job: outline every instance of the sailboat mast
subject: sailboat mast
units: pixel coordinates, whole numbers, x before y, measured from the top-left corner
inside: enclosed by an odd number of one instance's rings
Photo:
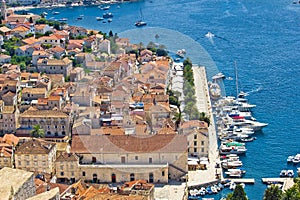
[[[236,63],[236,61],[234,61],[235,73],[236,87],[236,96],[237,98],[239,94],[238,81],[238,73]]]

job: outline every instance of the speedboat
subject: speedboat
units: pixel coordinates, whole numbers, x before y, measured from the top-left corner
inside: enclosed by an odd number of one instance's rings
[[[96,17],[96,20],[99,21],[100,21],[105,19],[101,17]]]
[[[60,13],[56,11],[55,11],[51,13],[54,15],[58,15]]]
[[[136,22],[135,25],[135,26],[140,27],[145,26],[148,24],[145,22],[140,20]]]
[[[243,176],[244,173],[245,175],[246,171],[245,170],[237,169],[228,169],[228,171],[224,173],[228,176],[231,177],[235,177],[239,178]]]
[[[100,8],[103,10],[109,10],[110,6],[105,6]]]
[[[294,158],[294,156],[288,156],[287,161],[288,162],[292,162]]]
[[[210,39],[214,37],[215,35],[213,33],[209,32],[206,34],[205,33],[205,37],[209,38]]]
[[[186,50],[184,49],[180,49],[182,50],[177,50],[176,55],[182,58],[184,58],[186,53]]]
[[[281,170],[280,175],[280,177],[290,177],[290,178],[294,177],[294,171],[292,170]]]
[[[225,75],[221,72],[218,73],[211,78],[214,80],[221,79],[225,78]]]
[[[231,180],[229,187],[230,190],[234,190],[236,187],[236,183],[232,181]]]
[[[216,83],[210,83],[209,86],[210,95],[212,99],[219,99],[221,96],[221,90],[220,86]]]
[[[109,12],[107,12],[103,14],[103,18],[112,18],[113,16],[113,14]]]
[[[68,20],[67,18],[63,18],[59,19],[59,21],[64,22]]]
[[[112,23],[112,19],[111,19],[106,20],[110,23],[111,21]]]

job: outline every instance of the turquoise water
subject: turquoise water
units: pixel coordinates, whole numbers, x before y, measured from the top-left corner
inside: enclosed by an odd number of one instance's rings
[[[247,144],[248,151],[243,160],[247,172],[246,177],[255,178],[256,182],[254,186],[246,186],[245,190],[250,199],[254,200],[261,199],[266,186],[261,183],[261,177],[278,177],[280,170],[288,167],[296,170],[296,166],[287,166],[286,161],[287,156],[300,152],[299,134],[300,126],[300,109],[299,105],[300,99],[300,72],[299,63],[300,53],[299,49],[300,43],[300,5],[294,5],[291,0],[268,0],[262,1],[254,0],[250,1],[242,0],[233,1],[227,0],[153,0],[134,3],[121,4],[119,10],[115,4],[110,10],[114,15],[112,23],[104,23],[94,20],[98,16],[102,16],[103,11],[96,7],[74,8],[56,8],[60,13],[56,18],[68,18],[69,24],[82,26],[107,32],[111,30],[123,36],[130,36],[131,40],[136,42],[141,40],[145,43],[150,40],[157,42],[164,43],[171,52],[177,49],[186,48],[189,56],[193,59],[194,63],[206,65],[210,76],[221,70],[227,76],[234,76],[233,62],[237,62],[240,84],[243,90],[251,93],[248,97],[250,102],[257,105],[254,111],[254,116],[260,121],[269,123],[269,126],[257,135],[258,140]],[[235,95],[235,81],[224,80],[227,95]],[[140,17],[140,8],[142,11],[144,19],[149,24],[144,28],[135,28],[134,24]],[[34,13],[48,12],[50,19],[52,11],[45,9],[35,9]],[[209,31],[216,35],[211,41],[204,36]],[[86,16],[80,21],[75,19],[82,14]],[[158,33],[161,37],[156,41],[153,36]]]

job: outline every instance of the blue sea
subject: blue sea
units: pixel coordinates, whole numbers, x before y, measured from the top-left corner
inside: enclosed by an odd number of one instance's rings
[[[187,49],[187,54],[194,63],[206,66],[209,78],[221,70],[227,77],[234,77],[234,61],[238,69],[240,89],[249,93],[249,102],[257,105],[253,112],[258,121],[269,123],[269,125],[256,135],[257,140],[247,144],[248,152],[242,160],[247,171],[246,177],[255,178],[256,184],[246,186],[245,190],[249,198],[253,200],[262,199],[266,186],[261,183],[261,177],[278,177],[282,169],[290,168],[296,170],[296,166],[286,164],[286,157],[300,152],[300,68],[300,4],[293,4],[293,0],[267,0],[263,1],[251,0],[146,0],[138,2],[116,5],[112,5],[109,11],[114,14],[113,21],[109,23],[102,23],[94,18],[103,16],[103,11],[97,7],[84,7],[45,9],[37,9],[29,11],[39,14],[45,11],[49,13],[48,18],[68,18],[68,24],[81,26],[106,32],[112,31],[120,36],[129,37],[132,42],[142,42],[146,44],[150,41],[165,45],[172,55],[177,49]],[[226,95],[235,95],[235,80],[224,80]],[[133,24],[142,17],[149,24],[145,27],[137,28]],[[214,33],[214,37],[210,39],[204,36],[209,32]],[[83,21],[75,19],[80,15],[84,15]],[[51,15],[54,10],[61,13],[58,15]],[[160,38],[154,38],[157,33]],[[217,199],[222,195],[218,195],[214,197]]]

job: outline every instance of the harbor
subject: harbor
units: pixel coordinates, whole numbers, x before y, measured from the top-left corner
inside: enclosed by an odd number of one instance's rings
[[[196,45],[181,39],[174,33],[165,36],[162,30],[155,30],[152,35],[146,33],[150,32],[147,27],[139,28],[137,34],[125,35],[132,41],[137,40],[146,44],[150,41],[162,43],[171,49],[176,44],[175,50],[185,48],[193,63],[206,66],[206,71],[209,79],[221,71],[227,76],[224,80],[227,95],[235,95],[235,84],[231,77],[233,77],[233,60],[237,61],[240,73],[241,88],[250,93],[248,97],[249,101],[257,106],[254,110],[254,117],[270,124],[254,136],[258,139],[246,144],[247,154],[240,156],[246,171],[245,178],[255,178],[255,185],[246,185],[245,190],[250,199],[262,199],[266,186],[260,181],[262,177],[278,177],[281,170],[286,168],[297,171],[297,165],[285,162],[287,157],[299,153],[298,131],[299,126],[296,120],[299,116],[299,95],[295,95],[295,91],[299,90],[299,79],[294,75],[299,73],[297,66],[299,54],[296,50],[299,45],[296,39],[299,32],[299,26],[294,26],[294,18],[299,15],[299,10],[291,2],[281,1],[263,1],[258,6],[251,2],[230,2],[220,1],[227,6],[226,13],[223,6],[216,7],[215,2],[199,1],[193,2],[185,0],[178,4],[174,2],[164,3],[156,0],[151,3],[147,1],[121,5],[122,12],[115,13],[113,23],[99,23],[94,19],[99,15],[97,7],[90,7],[85,10],[77,8],[60,8],[54,9],[60,12],[60,18],[69,18],[68,23],[106,32],[110,30],[119,33],[135,28],[134,23],[139,17],[139,12],[131,16],[132,9],[139,10],[143,7],[143,15],[148,23],[148,27],[160,27],[166,29],[172,29],[185,34],[202,45],[211,56],[220,70],[215,69],[213,64],[202,58],[198,50],[193,49]],[[186,22],[190,20],[198,21],[187,29]],[[182,5],[190,9],[188,13],[182,13]],[[84,13],[85,18],[79,21],[74,18]],[[216,35],[210,39],[204,36],[209,32]],[[45,10],[31,10],[35,13],[41,13]],[[74,20],[70,20],[70,13],[73,13]],[[274,43],[279,37],[282,43]],[[159,34],[160,38],[154,39],[155,34]],[[89,17],[87,13],[96,13]],[[163,24],[159,18],[165,18]],[[180,12],[182,17],[177,17]],[[201,12],[203,8],[206,12]],[[90,21],[96,23],[86,23]]]

